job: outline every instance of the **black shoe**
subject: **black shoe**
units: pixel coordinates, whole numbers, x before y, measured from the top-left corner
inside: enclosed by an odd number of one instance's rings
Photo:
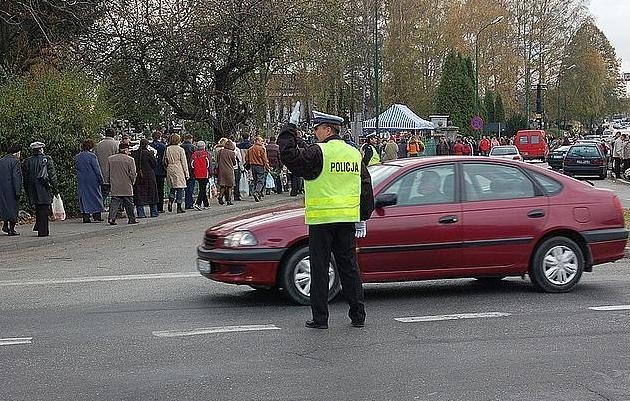
[[[220,205],[224,205],[225,203],[222,197],[219,197],[218,200],[218,202]]]
[[[128,224],[139,224],[139,221],[135,220],[132,220],[128,221]]]
[[[107,222],[111,225],[117,225],[116,221],[114,220],[110,220]]]
[[[38,237],[47,237],[50,235],[48,234],[38,234]]]
[[[254,193],[253,195],[255,202],[260,202],[260,199],[257,193]]]
[[[2,228],[2,231],[6,233],[9,233],[10,231],[7,223],[5,223]]]
[[[14,230],[10,230],[8,233],[8,236],[19,236],[20,234]]]
[[[351,324],[352,326],[357,328],[361,328],[365,326],[365,321],[352,321]]]
[[[312,320],[308,320],[305,324],[305,327],[309,328],[318,329],[328,329],[328,324],[326,323],[316,323],[316,322]]]
[[[91,215],[94,222],[102,222],[103,220],[101,213],[95,213]]]

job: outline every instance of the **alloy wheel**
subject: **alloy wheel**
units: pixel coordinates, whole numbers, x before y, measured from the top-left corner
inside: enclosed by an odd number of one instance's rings
[[[298,262],[295,268],[294,273],[294,284],[297,290],[303,295],[307,297],[310,297],[311,278],[310,257],[307,256]],[[334,268],[332,264],[330,264],[329,269],[329,291],[335,283],[335,272]]]

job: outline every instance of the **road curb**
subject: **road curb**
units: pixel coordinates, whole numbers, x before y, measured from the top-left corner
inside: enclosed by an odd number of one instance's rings
[[[14,242],[6,243],[0,243],[0,252],[16,251],[36,248],[41,246],[70,243],[77,240],[109,236],[130,230],[136,231],[148,228],[180,223],[207,217],[218,217],[243,214],[258,210],[270,209],[280,206],[294,204],[303,198],[283,198],[271,201],[264,201],[260,203],[237,203],[233,206],[227,206],[213,205],[208,211],[202,212],[191,210],[183,214],[173,214],[167,213],[155,219],[140,219],[140,225],[127,225],[126,221],[114,226],[109,225],[105,222],[99,224],[100,229],[83,232],[79,231],[65,234],[55,234],[54,229],[54,224],[75,224],[80,228],[82,223],[80,219],[59,223],[51,224],[51,237],[34,237],[30,236],[10,237],[15,238]],[[24,225],[25,228],[31,229],[31,225]]]

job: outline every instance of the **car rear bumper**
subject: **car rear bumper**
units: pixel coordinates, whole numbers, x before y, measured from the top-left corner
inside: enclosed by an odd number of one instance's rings
[[[197,268],[201,275],[216,281],[235,284],[243,284],[267,286],[275,286],[278,266],[286,249],[282,248],[229,249],[223,248],[208,249],[202,245],[197,248]]]
[[[563,171],[568,174],[581,175],[602,175],[606,173],[607,169],[606,165],[597,166],[589,165],[584,166],[584,165],[579,166],[573,165],[563,165]]]
[[[619,260],[624,257],[628,239],[629,231],[624,228],[593,230],[580,232],[589,245],[591,252],[593,265]]]

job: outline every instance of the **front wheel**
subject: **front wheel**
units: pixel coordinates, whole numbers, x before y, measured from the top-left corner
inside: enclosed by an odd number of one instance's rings
[[[303,246],[295,251],[286,261],[282,266],[279,278],[279,286],[283,288],[285,296],[292,302],[302,305],[310,305],[311,270],[309,250],[308,246]],[[333,299],[341,290],[340,281],[332,255],[331,256],[331,262],[329,268],[329,301]]]
[[[577,284],[581,277],[585,266],[585,260],[584,255],[580,247],[571,239],[564,237],[552,237],[547,239],[539,245],[535,252],[529,271],[529,275],[532,282],[536,288],[544,292],[555,293],[568,292]]]

